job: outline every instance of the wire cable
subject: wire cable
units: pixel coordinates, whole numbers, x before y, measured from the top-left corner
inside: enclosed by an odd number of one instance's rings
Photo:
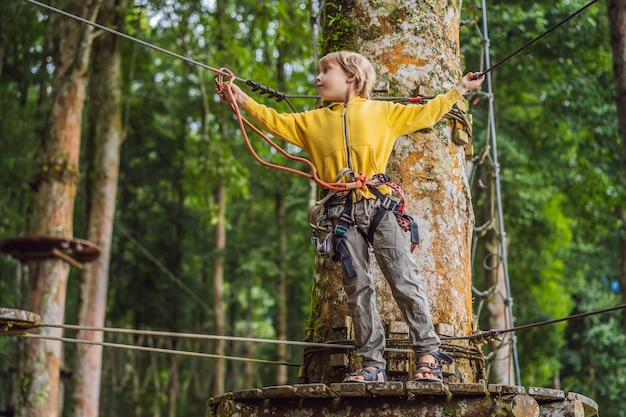
[[[224,336],[178,332],[133,329],[62,324],[42,323],[38,323],[30,326],[30,328],[58,328],[68,330],[77,330],[94,331],[135,335],[140,335],[194,339],[205,340],[222,340],[239,342],[254,343],[284,344],[289,345],[309,347],[316,347],[340,349],[356,349],[354,345],[349,344],[327,343],[321,343],[245,337]],[[494,329],[479,332],[465,336],[441,336],[441,340],[476,340],[488,334],[496,335],[545,326],[561,322],[574,320],[619,310],[626,309],[626,304],[619,305],[583,313],[579,313],[560,318],[537,322],[506,329]],[[406,351],[406,349],[389,349],[392,351]],[[394,339],[394,341],[405,341],[409,339]]]
[[[32,327],[51,328],[57,328],[69,330],[78,330],[135,335],[180,338],[202,340],[219,340],[250,343],[282,344],[286,345],[310,347],[317,347],[333,349],[344,349],[351,350],[356,349],[356,346],[349,344],[317,343],[313,342],[293,341],[277,339],[270,339],[246,337],[212,335],[191,333],[186,333],[165,331],[143,330],[119,328],[61,324],[40,323]],[[402,352],[409,351],[405,349],[388,348],[387,351]]]
[[[233,74],[223,73],[218,69],[207,65],[182,55],[178,54],[155,45],[118,31],[89,20],[54,7],[34,0],[24,0],[24,1],[75,20],[102,30],[152,49],[189,63],[228,77],[234,76]],[[237,80],[245,83],[247,80],[240,78],[236,78]]]
[[[507,329],[494,329],[480,332],[467,336],[450,338],[442,335],[441,340],[464,340],[481,341],[481,343],[490,339],[496,339],[503,334],[540,327],[566,321],[574,320],[591,316],[619,310],[626,309],[626,304],[622,304],[615,306],[590,312],[571,315],[566,317],[539,322],[519,326]]]
[[[81,330],[164,337],[171,337],[210,340],[224,340],[241,342],[264,343],[283,344],[312,347],[327,349],[340,349],[355,350],[356,346],[349,344],[304,342],[283,340],[207,335],[161,331],[142,330],[86,326],[43,323],[36,323],[28,328],[57,328],[73,330]],[[85,344],[132,350],[172,354],[178,355],[252,362],[267,364],[287,366],[302,366],[292,363],[240,357],[170,349],[87,340],[25,333],[19,335],[33,339],[42,339],[67,343]],[[626,304],[623,304],[599,310],[571,315],[566,317],[528,324],[508,329],[495,329],[479,332],[466,336],[440,336],[442,341],[467,340],[480,344],[495,340],[502,340],[501,336],[504,334],[592,316],[626,308]],[[393,348],[385,348],[385,351],[407,353],[413,349]],[[510,339],[500,345],[514,344],[516,339]],[[394,339],[395,342],[410,342],[410,339]],[[453,350],[462,347],[454,345],[448,347]]]
[[[119,348],[131,350],[143,351],[160,353],[173,354],[187,356],[218,359],[225,359],[235,361],[241,361],[277,365],[298,367],[302,364],[283,362],[241,357],[222,355],[211,354],[199,352],[186,351],[170,349],[157,348],[146,346],[131,345],[107,342],[101,342],[81,339],[77,339],[61,337],[48,336],[36,334],[27,334],[23,337],[34,339],[41,339],[69,343],[95,345],[106,347]]]
[[[516,55],[556,29],[557,28],[582,12],[598,1],[599,0],[592,0],[584,6],[579,9],[570,15],[566,18],[554,25],[544,32],[538,36],[532,39],[528,42],[502,59],[492,66],[487,63],[487,69],[476,75],[478,77],[485,75],[493,70]],[[485,12],[485,5],[483,0],[483,15]]]

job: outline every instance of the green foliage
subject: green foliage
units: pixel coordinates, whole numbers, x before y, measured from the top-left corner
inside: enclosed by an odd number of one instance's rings
[[[602,3],[598,3],[493,71],[498,145],[505,227],[510,240],[508,259],[516,324],[526,324],[566,316],[574,312],[584,312],[620,302],[615,292],[619,280],[618,233],[622,226],[615,209],[626,198],[614,99],[614,87],[606,10]],[[600,403],[602,415],[618,415],[615,392],[623,385],[623,376],[614,370],[621,368],[624,356],[615,349],[624,338],[621,321],[615,316],[586,319],[583,327],[576,323],[546,326],[518,333],[522,383],[535,386],[551,386],[555,376],[562,375],[563,388],[591,396]],[[584,5],[584,1],[558,1],[547,5],[518,1],[490,2],[488,12],[492,65]],[[465,32],[464,53],[472,68],[477,68],[479,40],[472,25]],[[485,141],[486,100],[473,107],[476,147]],[[467,21],[482,25],[478,11],[469,9]]]
[[[623,388],[626,383],[626,375],[623,371],[626,360],[626,354],[623,348],[626,338],[621,328],[621,312],[614,312],[599,316],[593,316],[570,322],[567,328],[566,337],[567,347],[560,356],[562,360],[562,381],[564,389],[579,392],[592,398],[600,405],[601,415],[624,416],[626,412],[622,406]],[[578,313],[606,308],[620,303],[619,294],[615,293],[610,281],[600,274],[596,274],[596,280],[586,284],[585,289],[576,296],[577,306],[575,312]]]
[[[122,157],[110,277],[107,322],[109,326],[213,334],[215,326],[212,308],[218,180],[227,182],[227,240],[224,252],[228,335],[270,338],[276,337],[277,286],[281,271],[288,275],[289,340],[301,340],[308,309],[313,253],[305,220],[311,185],[307,180],[260,166],[250,155],[228,106],[216,100],[212,73],[128,41],[123,41],[124,97],[127,121]],[[615,107],[605,5],[599,3],[494,71],[497,136],[510,277],[516,324],[527,324],[600,308],[619,303],[619,260],[616,252],[621,224],[614,211],[625,199]],[[313,50],[306,2],[180,1],[137,1],[127,16],[127,33],[214,67],[229,67],[237,76],[294,94],[313,94]],[[0,139],[2,144],[0,186],[0,240],[29,233],[35,195],[29,185],[38,155],[52,68],[44,51],[49,15],[25,2],[10,2],[0,8],[0,42],[3,46],[0,70]],[[601,404],[602,415],[619,416],[620,388],[624,386],[624,337],[620,316],[613,314],[518,332],[523,385],[548,386],[560,375],[562,388],[590,396]],[[114,416],[132,409],[135,415],[164,411],[174,386],[169,371],[176,364],[172,356],[104,349],[103,411]],[[492,64],[585,4],[583,0],[535,3],[519,0],[488,2]],[[210,389],[211,359],[179,358],[180,394],[178,415],[201,415]],[[0,306],[23,308],[26,274],[15,260],[4,255],[0,259]],[[466,28],[460,41],[468,70],[480,69],[480,39],[473,24],[481,28],[480,10],[472,4],[465,9]],[[320,47],[345,31],[345,5],[349,2],[324,2],[329,30]],[[0,338],[0,380],[15,375],[18,338]],[[227,343],[227,355],[273,360],[275,345]],[[486,98],[472,106],[475,148],[482,149],[487,139]],[[243,379],[248,363],[228,361],[227,390],[250,388]],[[250,139],[262,158],[281,165],[304,168],[278,155],[253,134]],[[73,271],[68,290],[67,323],[75,323],[78,302],[77,272]],[[255,386],[272,385],[276,372],[272,365],[251,365]],[[74,234],[86,236],[84,180],[78,195]],[[212,352],[216,343],[177,341],[171,347]],[[281,260],[276,215],[285,221],[288,251]],[[119,338],[107,334],[107,340],[123,343],[148,343],[147,337]],[[314,101],[293,99],[298,110],[314,108]],[[144,381],[140,398],[133,397],[133,381]],[[290,111],[287,105],[256,96],[281,111]],[[289,348],[291,362],[301,362],[301,350]],[[480,207],[489,197],[476,192],[475,207]],[[283,197],[284,208],[277,214],[277,197]],[[296,369],[290,369],[290,382],[297,382]],[[0,392],[0,405],[9,399]],[[154,339],[152,345],[167,343]]]
[[[327,1],[323,3],[322,16],[323,25],[322,36],[320,40],[320,49],[325,53],[333,52],[341,49],[352,50],[357,50],[356,45],[358,43],[357,32],[355,29],[355,20],[350,18],[349,14],[350,12],[352,0],[346,1]]]

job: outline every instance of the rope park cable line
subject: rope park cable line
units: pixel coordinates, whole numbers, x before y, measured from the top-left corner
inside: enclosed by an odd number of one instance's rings
[[[339,182],[331,183],[324,182],[317,176],[315,168],[307,159],[294,156],[284,150],[242,116],[237,105],[231,104],[231,109],[236,117],[249,150],[255,159],[264,166],[299,175],[314,181],[319,185],[330,190],[340,191],[362,187],[367,184],[367,178],[360,176],[350,183]],[[294,112],[295,110],[288,98],[317,98],[317,96],[290,96],[249,79],[240,78],[227,68],[215,68],[188,57],[173,52],[118,31],[34,0],[23,0],[29,3],[102,30],[215,73],[215,80],[218,87],[225,82],[242,82],[254,92],[267,95],[278,102],[285,101]],[[269,145],[288,158],[305,164],[312,173],[308,173],[267,162],[259,157],[252,146],[246,132],[246,126],[263,138]],[[490,104],[492,109],[493,97],[491,86],[490,73],[495,69],[588,8],[599,0],[591,1],[538,36],[532,39],[493,65],[489,65],[489,56],[487,52],[485,58],[487,68],[478,73],[478,76],[487,76]],[[536,325],[527,325],[503,330],[489,330],[462,337],[441,337],[446,340],[468,340],[479,342],[496,338],[508,333],[514,334],[516,330],[523,330]],[[270,341],[266,339],[234,338],[222,337],[226,340],[251,342],[257,340],[263,343],[283,343],[295,345],[335,348],[354,349],[353,345],[311,344],[304,342]],[[502,220],[502,209],[500,205],[497,155],[495,151],[495,134],[493,119],[490,122],[494,151],[493,162],[496,172],[496,184],[498,203],[498,215]],[[501,253],[497,255],[496,269],[500,263],[504,266],[507,291],[510,295],[505,247],[501,247]],[[104,346],[133,348],[132,345],[122,345],[63,338],[49,338],[66,342],[100,344]],[[400,98],[388,97],[383,99],[399,100],[416,103],[429,99],[420,97]],[[519,370],[514,336],[513,338],[514,359],[517,376],[519,382]],[[586,315],[596,314],[626,308],[626,304],[595,312]],[[486,15],[486,8],[483,0],[484,33],[487,34]],[[564,318],[536,324],[545,325],[570,319]],[[84,330],[105,331],[115,331],[115,329],[107,328],[98,329],[94,328]],[[468,124],[464,117],[452,114],[452,117]],[[294,366],[293,364],[264,361],[262,362]],[[513,314],[509,302],[509,316],[512,323]],[[500,236],[504,235],[502,221],[500,221]],[[161,336],[169,336],[168,332],[156,332]],[[234,360],[245,360],[245,358],[225,357]],[[176,337],[190,337],[190,334],[182,334]],[[216,358],[219,355],[201,354]],[[485,40],[487,51],[489,42],[487,37]],[[38,335],[28,335],[28,337],[46,337]],[[577,315],[570,318],[578,318],[585,315]],[[69,326],[65,328],[75,328],[78,326]],[[207,339],[213,337],[204,335]],[[43,327],[53,325],[39,325]],[[137,350],[143,350],[140,346]],[[485,294],[492,292],[488,290]]]
[[[250,343],[281,344],[295,346],[353,350],[355,346],[351,344],[327,343],[319,343],[259,338],[226,336],[160,331],[74,325],[63,324],[37,323],[30,325],[21,324],[21,329],[48,328],[59,328],[67,330],[77,330],[134,335],[165,337],[184,339],[207,340],[218,340]],[[170,349],[165,349],[146,346],[94,341],[88,340],[49,336],[24,332],[21,336],[26,338],[41,339],[70,343],[85,344],[116,348],[178,355],[251,362],[274,365],[295,366],[302,366],[299,364],[258,359]],[[616,311],[626,309],[626,304],[615,306],[589,312],[576,314],[561,318],[538,322],[507,329],[496,329],[478,332],[468,336],[440,336],[444,341],[467,340],[479,344],[484,344],[491,340],[498,340],[501,335],[518,331],[530,329]],[[11,320],[0,319],[0,337],[3,331],[10,331],[12,326]],[[408,352],[408,349],[396,348],[386,348],[385,350],[391,352]]]

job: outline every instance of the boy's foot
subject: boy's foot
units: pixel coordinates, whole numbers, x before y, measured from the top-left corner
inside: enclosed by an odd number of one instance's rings
[[[355,382],[359,383],[374,382],[387,382],[386,374],[384,369],[371,366],[357,370],[353,373],[347,375],[343,381],[344,382]]]
[[[448,363],[452,363],[452,358],[447,355],[440,352],[433,352],[435,353],[423,355],[418,358],[417,370],[414,376],[416,381],[443,383],[443,379],[442,368],[440,360],[442,360]]]

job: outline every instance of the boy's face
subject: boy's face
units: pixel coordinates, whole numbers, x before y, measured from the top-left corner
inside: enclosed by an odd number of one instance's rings
[[[322,99],[326,101],[336,101],[347,102],[356,95],[354,88],[354,77],[348,77],[340,65],[334,62],[323,62],[320,68],[320,72],[316,77],[316,86]]]

